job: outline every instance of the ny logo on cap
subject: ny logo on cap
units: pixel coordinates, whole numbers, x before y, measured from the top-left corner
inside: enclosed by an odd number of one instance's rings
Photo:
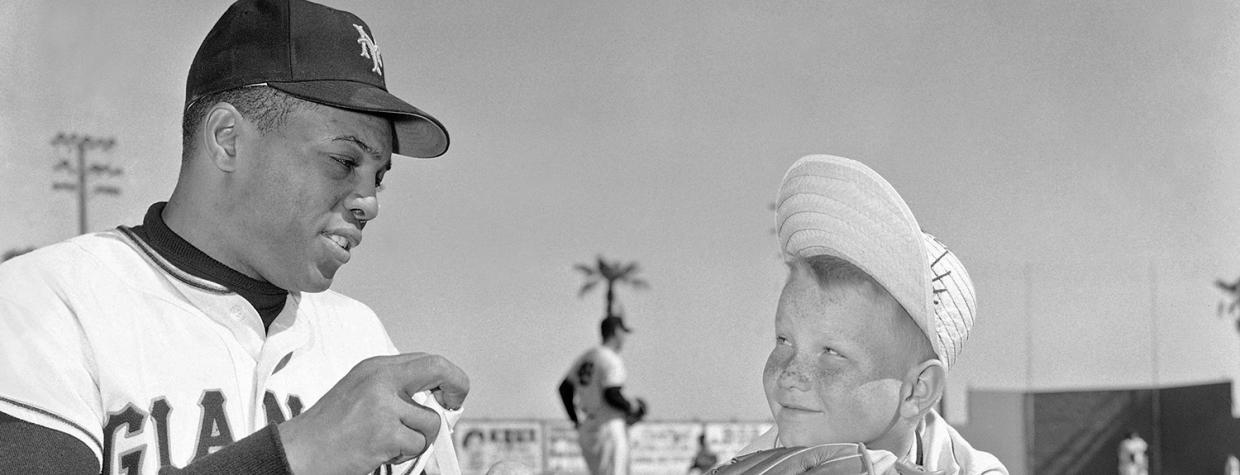
[[[372,71],[377,73],[381,76],[383,75],[382,68],[383,65],[379,47],[364,30],[363,26],[355,24],[353,25],[358,31],[360,35],[356,42],[361,45],[362,49],[360,55],[367,58],[371,58],[373,62]]]

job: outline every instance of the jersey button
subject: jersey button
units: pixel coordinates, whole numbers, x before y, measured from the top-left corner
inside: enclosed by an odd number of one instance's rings
[[[244,312],[240,307],[235,306],[230,309],[228,313],[230,317],[234,320],[239,321],[243,318]]]

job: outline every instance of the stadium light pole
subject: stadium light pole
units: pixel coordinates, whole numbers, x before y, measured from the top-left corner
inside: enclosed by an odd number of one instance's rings
[[[114,137],[101,138],[83,134],[59,132],[51,141],[51,145],[67,147],[76,154],[76,167],[71,163],[69,158],[63,158],[54,166],[52,170],[72,172],[76,173],[76,183],[62,181],[54,182],[52,186],[53,190],[78,191],[79,234],[85,234],[87,230],[87,175],[102,176],[117,176],[123,174],[123,169],[104,164],[92,164],[88,167],[86,160],[86,151],[98,149],[105,152],[115,146],[116,141]],[[96,193],[119,195],[120,191],[119,187],[108,185],[95,185],[92,191]]]

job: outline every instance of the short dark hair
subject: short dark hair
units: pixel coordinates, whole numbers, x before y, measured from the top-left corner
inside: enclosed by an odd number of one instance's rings
[[[625,329],[623,322],[619,317],[612,316],[604,318],[600,324],[600,330],[601,336],[604,341],[614,336],[618,330]]]
[[[306,107],[313,104],[270,87],[262,86],[247,86],[208,94],[198,98],[185,109],[182,125],[183,143],[183,158],[188,156],[191,151],[200,126],[210,108],[216,104],[223,102],[231,104],[248,120],[254,123],[261,133],[266,134],[283,126],[289,113],[298,108]]]

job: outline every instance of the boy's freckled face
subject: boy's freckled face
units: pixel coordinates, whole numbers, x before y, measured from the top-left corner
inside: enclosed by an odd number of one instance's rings
[[[764,390],[784,446],[795,446],[837,442],[864,442],[868,444],[884,437],[895,419],[900,399],[901,381],[907,369],[901,362],[906,361],[895,330],[899,318],[908,319],[889,295],[867,282],[835,280],[822,288],[805,265],[796,265],[781,294],[776,317],[776,341],[766,363],[763,376]]]

